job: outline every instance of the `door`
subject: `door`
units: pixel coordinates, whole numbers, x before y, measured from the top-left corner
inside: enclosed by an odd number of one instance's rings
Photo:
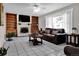
[[[39,31],[38,26],[38,17],[36,16],[32,16],[31,23],[31,33],[36,32],[38,32]]]
[[[17,15],[15,14],[10,13],[6,13],[6,33],[7,33],[15,32],[17,35]]]

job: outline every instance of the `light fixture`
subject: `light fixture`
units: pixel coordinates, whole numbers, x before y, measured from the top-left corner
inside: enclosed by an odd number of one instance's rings
[[[36,13],[40,11],[40,8],[36,3],[33,8],[33,12],[37,12]]]

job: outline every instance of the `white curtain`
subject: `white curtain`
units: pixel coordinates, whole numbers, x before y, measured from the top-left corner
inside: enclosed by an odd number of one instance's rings
[[[53,26],[53,19],[50,15],[49,17],[46,17],[46,28],[52,28]]]
[[[73,9],[69,9],[69,11],[68,9],[66,13],[65,24],[64,22],[65,26],[64,25],[65,28],[66,33],[72,33],[72,17]]]

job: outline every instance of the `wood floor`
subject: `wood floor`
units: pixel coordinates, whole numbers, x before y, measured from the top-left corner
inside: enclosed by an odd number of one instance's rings
[[[66,45],[66,44],[57,45],[50,43],[46,41],[45,42],[44,40],[42,45],[33,46],[32,43],[33,42],[29,42],[28,37],[16,37],[18,38],[13,38],[13,41],[7,41],[4,46],[5,47],[7,48],[9,45],[10,49],[9,47],[8,52],[6,56],[65,56],[64,52],[63,51],[63,50]]]

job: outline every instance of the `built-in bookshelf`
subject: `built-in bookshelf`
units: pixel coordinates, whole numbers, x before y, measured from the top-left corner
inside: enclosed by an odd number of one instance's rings
[[[11,32],[15,32],[16,34],[17,30],[17,20],[16,16],[17,18],[16,14],[8,13],[6,13],[6,29],[7,33]]]
[[[36,32],[40,31],[39,30],[38,25],[38,16],[32,16],[31,21],[31,33]]]

